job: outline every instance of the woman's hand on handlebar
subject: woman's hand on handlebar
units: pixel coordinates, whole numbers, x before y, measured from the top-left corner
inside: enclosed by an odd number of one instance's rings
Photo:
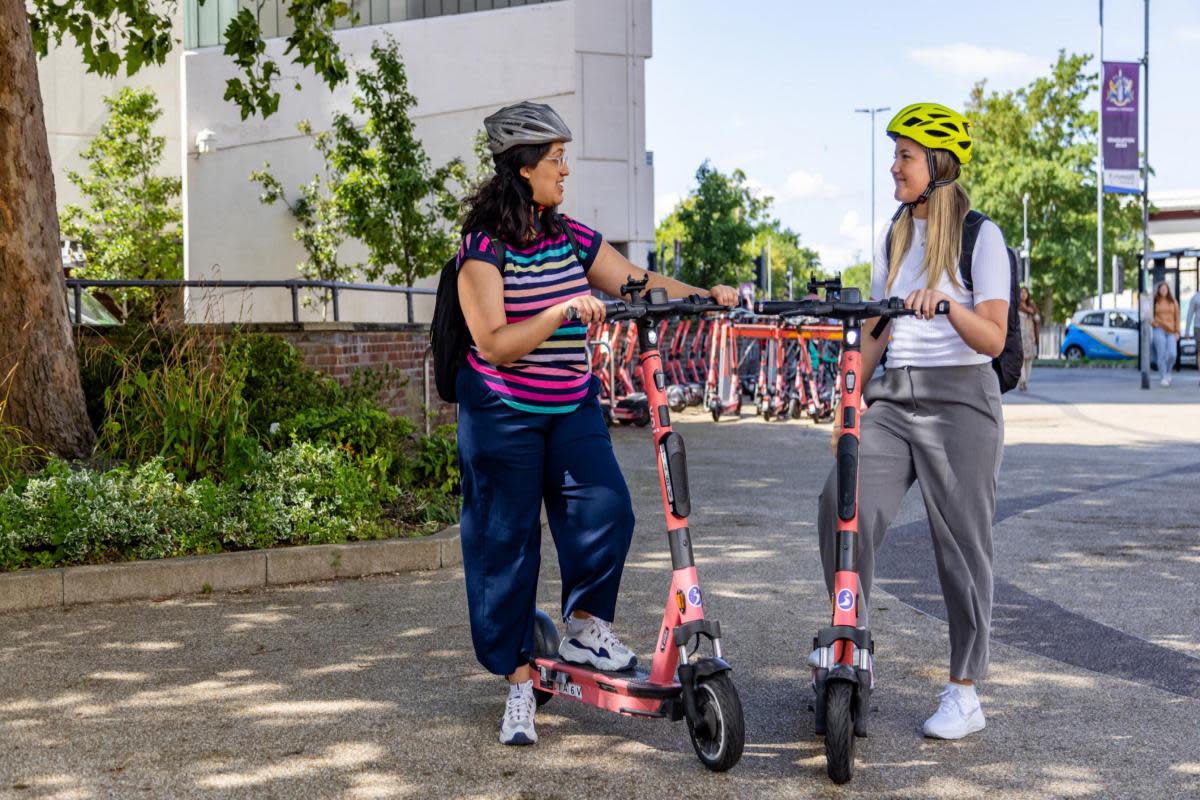
[[[555,306],[563,321],[577,319],[585,325],[604,321],[606,314],[605,304],[591,294],[577,296]]]
[[[738,305],[739,299],[737,290],[732,287],[725,285],[715,285],[709,291],[710,295],[719,305],[733,307]]]
[[[916,290],[909,294],[905,301],[905,308],[914,310],[918,319],[932,319],[937,312],[938,304],[944,302],[949,306],[953,303],[952,299],[946,294],[940,291],[926,288]]]

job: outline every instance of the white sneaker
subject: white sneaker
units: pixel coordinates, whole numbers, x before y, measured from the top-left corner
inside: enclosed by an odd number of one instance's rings
[[[501,723],[499,741],[506,745],[534,745],[538,739],[534,724],[534,717],[536,706],[532,679],[519,684],[511,684],[506,705],[505,714]]]
[[[572,617],[566,621],[566,634],[559,646],[559,654],[566,662],[589,665],[601,671],[617,671],[630,669],[636,665],[637,659],[634,653],[619,640],[611,630],[611,623],[595,617],[580,619]]]
[[[969,734],[984,729],[986,721],[974,687],[950,683],[939,695],[940,703],[938,710],[923,724],[923,734],[928,737],[943,739],[960,739]]]
[[[1160,386],[1165,387],[1169,387],[1171,383],[1169,377],[1163,377],[1160,382]]]

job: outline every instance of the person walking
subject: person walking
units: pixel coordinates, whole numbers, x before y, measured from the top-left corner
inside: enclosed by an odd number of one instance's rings
[[[589,292],[594,287],[616,297],[627,278],[649,277],[651,288],[663,287],[671,298],[708,294],[725,306],[736,304],[736,292],[726,285],[704,290],[636,267],[609,245],[597,231],[558,211],[570,171],[566,146],[573,136],[563,119],[548,105],[521,101],[483,120],[496,174],[467,200],[458,265],[459,299],[472,341],[465,364],[457,371],[458,446],[463,498],[460,534],[472,639],[477,660],[490,672],[506,677],[510,685],[499,740],[508,745],[535,744],[535,700],[531,673],[543,503],[560,565],[562,615],[566,628],[558,653],[563,659],[605,670],[629,669],[638,659],[612,630],[618,590],[635,523],[630,495],[617,463],[598,400],[599,382],[589,371],[585,345],[588,324],[604,319],[604,305]]]
[[[860,624],[867,625],[875,553],[910,486],[918,483],[927,511],[940,583],[948,614],[950,646],[949,680],[939,695],[938,709],[921,726],[925,736],[955,740],[985,727],[985,718],[974,683],[987,675],[992,606],[992,526],[1004,435],[999,381],[990,362],[1004,350],[1011,285],[1008,257],[1000,228],[984,217],[972,252],[972,279],[969,290],[962,273],[964,225],[970,212],[970,198],[956,181],[975,148],[968,119],[944,105],[924,102],[906,106],[888,123],[887,132],[895,143],[891,174],[900,206],[887,235],[880,237],[874,252],[871,295],[875,300],[897,295],[918,314],[892,320],[875,339],[875,319],[864,322],[861,375],[872,376],[886,346],[886,371],[865,386],[866,410],[860,424],[858,561],[862,596]],[[835,465],[821,494],[818,530],[827,586],[832,593],[837,550],[837,470]],[[949,315],[934,315],[940,301],[949,301]],[[835,450],[842,413],[835,413]]]
[[[1018,310],[1019,314],[1023,354],[1023,362],[1021,374],[1017,387],[1019,391],[1027,391],[1032,369],[1033,362],[1037,355],[1040,338],[1040,329],[1041,321],[1040,314],[1036,306],[1032,301],[1027,287],[1021,287],[1020,292]]]
[[[1172,372],[1176,359],[1180,328],[1180,308],[1168,284],[1164,281],[1157,284],[1155,289],[1152,326],[1152,339],[1156,355],[1156,361],[1161,375],[1160,386],[1169,387],[1172,382]]]

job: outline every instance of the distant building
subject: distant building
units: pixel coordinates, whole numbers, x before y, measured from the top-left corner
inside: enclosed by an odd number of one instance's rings
[[[459,156],[472,163],[471,141],[488,112],[525,98],[550,103],[560,112],[575,133],[564,211],[599,229],[610,243],[637,264],[645,265],[654,241],[652,158],[645,148],[645,60],[651,56],[651,0],[355,0],[360,22],[334,33],[350,67],[367,62],[372,43],[389,34],[397,40],[407,68],[409,87],[420,103],[414,113],[417,130],[434,165]],[[186,278],[280,279],[293,278],[306,253],[292,237],[294,222],[285,206],[263,206],[248,173],[267,162],[290,193],[321,170],[320,158],[295,123],[308,118],[318,130],[326,126],[335,110],[350,112],[351,81],[331,93],[311,72],[291,67],[284,38],[267,39],[268,51],[282,68],[280,109],[268,119],[241,120],[236,106],[223,99],[225,81],[237,73],[222,51],[223,32],[232,14],[244,5],[229,0],[181,0],[173,34],[185,41],[162,67],[145,69],[131,78],[103,79],[86,73],[74,47],[55,49],[38,65],[60,208],[79,198],[64,174],[83,167],[79,154],[104,120],[103,97],[128,84],[153,88],[164,111],[156,132],[168,138],[163,173],[182,176]],[[200,302],[200,292],[191,294],[193,318],[232,321],[290,321],[291,299],[284,289],[228,292],[218,303]],[[403,322],[404,306],[398,295],[350,293],[340,299],[344,321]],[[259,23],[268,37],[287,36],[284,0],[257,3]],[[417,320],[429,320],[432,302],[417,302]],[[302,319],[320,319],[320,309],[302,310]],[[348,246],[345,254],[354,261],[363,255]]]

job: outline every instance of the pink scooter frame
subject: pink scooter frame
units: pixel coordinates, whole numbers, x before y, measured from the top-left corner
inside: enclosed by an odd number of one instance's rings
[[[687,520],[690,503],[682,438],[672,430],[665,392],[666,382],[659,345],[660,334],[656,323],[667,315],[720,310],[710,302],[667,303],[665,292],[659,288],[640,295],[647,282],[630,280],[622,290],[631,301],[607,304],[609,320],[633,316],[640,342],[638,369],[649,403],[658,472],[673,568],[671,582],[649,669],[642,666],[619,672],[606,672],[560,660],[557,656],[557,629],[547,615],[538,610],[536,627],[537,651],[532,661],[539,704],[555,695],[573,697],[587,704],[629,716],[687,719],[697,757],[710,769],[721,772],[732,767],[740,757],[745,737],[740,701],[729,677],[730,665],[724,660],[719,623],[706,619]],[[688,650],[689,641],[708,638],[714,655],[691,661]]]

